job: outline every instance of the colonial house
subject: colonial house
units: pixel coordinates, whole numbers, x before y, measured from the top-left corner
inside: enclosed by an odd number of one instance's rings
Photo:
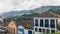
[[[57,14],[52,12],[45,12],[41,14],[42,15],[36,16],[34,18],[34,29],[35,33],[39,33],[38,34],[42,32],[49,33],[55,33],[57,30],[57,25],[59,24],[60,20],[60,15]]]

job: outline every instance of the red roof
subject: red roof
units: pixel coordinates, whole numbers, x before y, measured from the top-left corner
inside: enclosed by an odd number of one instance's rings
[[[57,14],[49,11],[47,11],[43,13],[38,16],[34,16],[37,17],[49,17],[56,18],[60,18],[60,15]]]
[[[9,25],[7,24],[3,24],[0,26],[6,27]]]
[[[34,21],[32,20],[25,20],[23,21],[16,21],[17,26],[22,25],[24,27],[25,27],[30,24],[32,26],[34,26]]]
[[[15,23],[17,26],[22,25],[24,27],[25,27],[30,24],[33,28],[34,24],[34,21],[32,20],[26,20],[22,21],[15,21]],[[9,25],[7,24],[2,24],[1,26],[7,27]]]

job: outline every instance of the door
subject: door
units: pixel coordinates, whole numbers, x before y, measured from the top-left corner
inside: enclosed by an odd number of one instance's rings
[[[32,34],[32,31],[28,31],[28,34]]]

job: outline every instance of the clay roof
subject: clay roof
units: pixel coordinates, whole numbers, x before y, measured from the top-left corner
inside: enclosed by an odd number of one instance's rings
[[[16,21],[17,26],[21,25],[26,28],[27,25],[31,25],[33,28],[34,24],[34,21],[32,20],[25,20],[23,21]]]
[[[37,17],[49,17],[56,18],[60,18],[60,15],[57,14],[49,11],[45,11],[47,12],[44,12],[38,16],[34,16]]]
[[[21,25],[26,28],[27,25],[32,25],[30,26],[34,27],[34,21],[32,20],[25,20],[23,21],[16,21],[14,22],[16,25],[17,26]],[[7,24],[2,24],[1,26],[7,27],[9,23]]]

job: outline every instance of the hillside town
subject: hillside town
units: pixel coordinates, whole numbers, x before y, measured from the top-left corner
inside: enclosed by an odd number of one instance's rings
[[[60,0],[0,0],[0,34],[60,34]]]
[[[47,12],[43,12],[42,14],[35,16],[34,16],[32,20],[26,20],[20,21],[16,21],[12,19],[8,22],[10,23],[4,23],[4,18],[2,17],[0,17],[0,34],[41,34],[54,33],[59,32],[59,30],[58,26],[60,23],[60,15],[57,14],[52,12],[46,11]]]

